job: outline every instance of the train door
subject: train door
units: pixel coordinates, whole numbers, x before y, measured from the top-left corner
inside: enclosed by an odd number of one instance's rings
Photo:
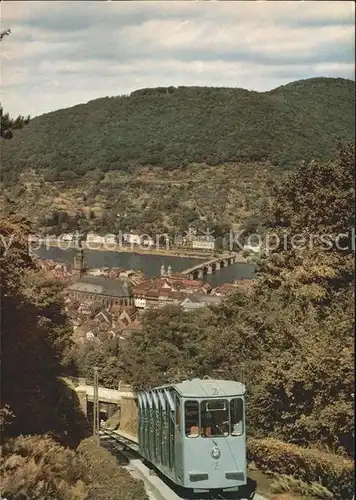
[[[168,434],[168,447],[167,451],[168,459],[168,468],[170,472],[171,477],[175,479],[175,418],[175,403],[172,397],[172,393],[166,389],[164,391],[166,399],[167,420]]]
[[[152,394],[153,403],[154,419],[155,423],[154,428],[154,443],[155,445],[154,450],[155,462],[158,463],[160,462],[160,406],[157,394],[154,391]]]
[[[175,413],[173,409],[167,408],[168,432],[168,466],[172,473],[174,470],[174,460],[175,444],[174,446],[175,440]],[[168,406],[168,401],[167,404]]]
[[[164,467],[166,464],[166,406],[165,399],[161,391],[158,391],[158,396],[160,404],[160,430],[159,434],[160,442],[159,440],[160,446],[160,452],[159,454],[160,462]]]
[[[145,393],[141,393],[142,411],[140,418],[141,433],[140,438],[140,448],[143,455],[147,458],[149,458],[149,451],[148,446],[149,432],[148,434],[149,426],[149,411],[147,399]]]
[[[147,411],[148,417],[148,458],[150,461],[154,461],[154,450],[155,446],[154,441],[154,428],[155,424],[154,413],[153,403],[151,394],[148,391],[146,394],[148,405]]]
[[[176,480],[183,483],[183,429],[182,408],[180,396],[176,392],[175,397],[175,413],[176,417],[175,428],[175,464]]]
[[[138,440],[141,453],[144,454],[144,416],[143,399],[141,394],[139,392],[138,396],[139,408],[139,418],[138,423],[139,421],[138,430]]]

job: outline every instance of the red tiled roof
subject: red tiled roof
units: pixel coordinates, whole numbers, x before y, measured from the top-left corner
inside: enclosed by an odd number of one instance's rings
[[[170,276],[171,279],[186,279],[186,274],[182,273],[175,273]]]
[[[154,281],[150,279],[149,280],[145,280],[141,282],[136,284],[134,288],[134,290],[139,290],[148,288],[148,289],[152,287],[154,283]]]
[[[162,288],[158,290],[159,296],[171,296],[172,293],[175,293],[171,291],[173,290],[167,289]]]
[[[183,284],[186,286],[195,287],[199,287],[200,289],[203,285],[204,284],[200,281],[196,280],[183,280]]]

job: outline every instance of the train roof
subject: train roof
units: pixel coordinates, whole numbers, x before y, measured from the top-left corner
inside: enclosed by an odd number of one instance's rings
[[[186,380],[181,383],[166,385],[155,389],[171,388],[175,389],[181,396],[186,397],[202,398],[205,397],[227,397],[245,395],[245,385],[240,382],[214,379],[202,379],[194,378],[196,379]]]

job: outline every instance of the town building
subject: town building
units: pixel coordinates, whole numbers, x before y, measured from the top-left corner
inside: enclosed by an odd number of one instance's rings
[[[222,297],[216,296],[209,296],[211,295],[204,296],[192,295],[186,297],[180,304],[180,306],[184,312],[188,312],[210,306],[219,306],[222,302]]]
[[[60,240],[68,242],[72,242],[76,240],[76,234],[74,233],[65,233],[60,236]]]
[[[80,301],[86,300],[93,302],[98,302],[107,307],[114,305],[134,306],[134,300],[130,284],[128,281],[119,279],[112,279],[99,276],[81,276],[76,282],[70,285],[67,289],[68,294],[70,298]]]
[[[104,236],[99,235],[92,232],[89,232],[86,238],[86,242],[87,246],[94,244],[101,245],[116,245],[117,241],[116,235],[114,234],[108,234]]]
[[[89,232],[86,237],[86,243],[87,245],[94,244],[104,244],[105,242],[105,237],[103,236],[101,236],[91,232]]]
[[[208,239],[202,238],[197,238],[192,240],[191,245],[193,249],[198,249],[203,250],[214,251],[216,247],[214,238],[206,238]]]
[[[141,241],[141,239],[139,235],[138,234],[130,233],[123,233],[122,236],[122,242],[129,245],[140,245]]]
[[[72,276],[75,278],[79,277],[80,278],[85,274],[88,268],[84,255],[84,251],[83,248],[79,248],[81,249],[79,250],[74,258],[72,270]]]
[[[135,305],[138,309],[145,309],[153,307],[160,307],[170,303],[179,305],[184,299],[186,295],[198,294],[199,295],[207,295],[211,289],[210,285],[197,280],[187,280],[185,274],[176,278],[173,276],[169,277],[167,276],[156,279],[152,279],[144,281],[133,288],[133,292]]]

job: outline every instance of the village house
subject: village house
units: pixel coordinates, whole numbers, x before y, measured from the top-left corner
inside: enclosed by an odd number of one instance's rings
[[[116,245],[117,241],[115,234],[108,234],[104,236],[99,235],[92,232],[88,232],[86,239],[86,244],[89,245],[95,244],[100,245],[106,245],[104,244],[111,245]]]
[[[214,251],[216,247],[215,238],[211,237],[203,237],[201,238],[196,238],[191,241],[191,247],[194,249],[205,250],[210,251]]]
[[[124,244],[133,245],[139,245],[141,240],[139,235],[138,234],[128,233],[123,233],[122,236],[122,241]]]
[[[97,302],[84,302],[80,304],[76,313],[70,308],[71,313],[70,316],[74,331],[73,340],[78,343],[89,341],[104,343],[112,339],[125,340],[134,332],[140,331],[141,325],[137,317],[136,311],[134,307],[121,306],[115,305],[111,306],[107,309]]]
[[[38,262],[41,268],[48,273],[48,275],[52,277],[61,281],[68,281],[71,279],[72,275],[71,271],[70,266],[65,263],[59,263],[49,259],[38,259]]]

